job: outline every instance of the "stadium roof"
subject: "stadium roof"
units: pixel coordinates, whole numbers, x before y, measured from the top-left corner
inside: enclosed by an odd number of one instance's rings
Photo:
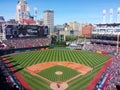
[[[104,24],[95,24],[98,26],[106,26],[104,25],[111,26],[119,26],[120,24],[120,23],[106,23]]]

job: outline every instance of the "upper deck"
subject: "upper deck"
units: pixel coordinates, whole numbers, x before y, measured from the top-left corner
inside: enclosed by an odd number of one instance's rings
[[[116,35],[120,34],[120,23],[108,23],[104,24],[97,24],[96,23],[95,28],[92,32],[92,34],[105,34]]]

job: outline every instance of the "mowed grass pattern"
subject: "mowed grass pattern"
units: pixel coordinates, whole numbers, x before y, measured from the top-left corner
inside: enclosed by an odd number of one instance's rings
[[[37,51],[27,52],[18,54],[10,55],[9,57],[5,57],[7,58],[11,61],[16,61],[11,63],[14,65],[14,64],[18,64],[20,65],[15,67],[18,68],[25,68],[32,65],[39,63],[48,62],[62,62],[60,61],[74,62],[82,64],[84,64],[93,68],[92,72],[90,72],[83,76],[81,76],[73,81],[69,83],[69,86],[67,90],[84,90],[85,88],[92,79],[104,64],[110,57],[109,56],[105,56],[100,54],[97,54],[85,51],[78,51],[68,50],[52,49],[54,50]],[[31,75],[23,70],[20,71],[21,74],[25,79],[33,88],[33,90],[50,90],[49,85],[49,83],[41,79]]]
[[[59,81],[63,81],[63,82],[79,74],[81,74],[75,70],[74,70],[70,68],[64,67],[66,66],[57,65],[52,67],[51,67],[40,72],[38,74],[50,80],[55,82]],[[55,72],[56,72],[59,71],[63,73],[60,75],[55,74]]]

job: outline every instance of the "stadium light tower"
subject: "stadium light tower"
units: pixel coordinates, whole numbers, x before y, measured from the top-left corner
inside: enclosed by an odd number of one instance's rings
[[[38,10],[35,6],[34,11],[34,19],[37,23],[37,14]]]
[[[117,41],[116,50],[116,54],[118,54],[119,50],[119,32],[117,35]]]
[[[17,11],[18,17],[16,14],[17,17],[15,18],[18,18],[18,23],[20,23],[22,17],[20,11],[21,13],[21,7],[19,6],[17,6]]]
[[[104,8],[103,13],[103,23],[106,23],[106,10]]]
[[[120,23],[120,6],[117,10],[117,22]]]
[[[119,48],[119,32],[117,35],[117,40],[116,51],[117,55],[119,51],[118,52]],[[120,6],[117,10],[117,22],[120,23]]]
[[[111,7],[110,12],[110,23],[114,22],[113,21],[113,9]]]

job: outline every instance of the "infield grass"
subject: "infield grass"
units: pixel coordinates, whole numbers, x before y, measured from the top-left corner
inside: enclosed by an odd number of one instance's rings
[[[38,74],[50,80],[55,82],[60,81],[64,82],[65,81],[79,74],[81,74],[75,70],[74,70],[70,68],[64,67],[66,66],[57,65],[52,67],[51,67],[40,72]],[[59,71],[63,73],[60,75],[58,75],[55,73]]]

